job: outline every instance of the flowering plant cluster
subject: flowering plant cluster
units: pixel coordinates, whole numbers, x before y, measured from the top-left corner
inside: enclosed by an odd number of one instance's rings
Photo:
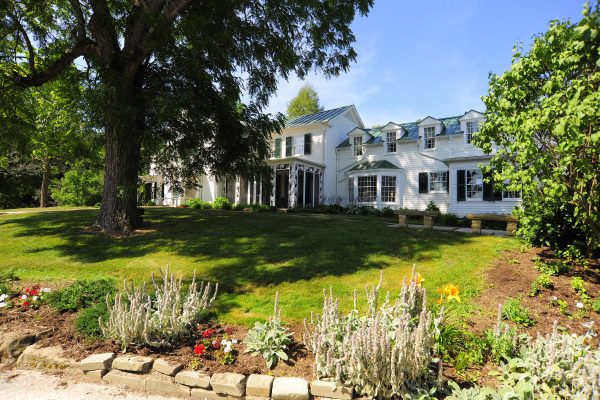
[[[0,308],[9,308],[13,306],[20,306],[24,308],[30,308],[37,309],[43,303],[46,293],[48,293],[52,290],[46,287],[43,288],[38,285],[34,285],[24,289],[24,290],[13,299],[9,293],[4,293],[0,294]]]
[[[196,368],[199,364],[199,357],[208,359],[213,358],[223,365],[230,365],[234,363],[238,352],[235,348],[238,343],[238,339],[230,338],[233,333],[231,328],[222,329],[208,328],[204,329],[200,324],[198,327],[199,337],[193,351],[196,357],[191,364]]]
[[[460,294],[459,289],[456,285],[452,284],[447,284],[443,287],[436,289],[440,295],[439,300],[438,298],[437,304],[440,305],[444,303],[444,302],[448,302],[452,301],[461,302]]]

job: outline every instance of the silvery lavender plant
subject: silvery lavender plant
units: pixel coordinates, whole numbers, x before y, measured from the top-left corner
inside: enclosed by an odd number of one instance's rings
[[[311,315],[311,322],[305,321],[305,331],[304,340],[315,356],[314,372],[317,378],[333,378],[340,383],[353,386],[357,394],[374,398],[387,398],[421,392],[435,386],[437,377],[432,370],[432,350],[434,342],[432,332],[432,314],[426,310],[426,292],[419,283],[414,269],[410,281],[404,281],[399,296],[392,302],[388,292],[382,305],[378,305],[383,274],[377,286],[366,290],[368,307],[366,315],[361,315],[357,308],[357,300],[355,291],[354,308],[346,315],[340,316],[337,300],[330,289],[329,294],[324,292],[323,313],[319,316]]]
[[[218,289],[218,283],[213,288],[211,284],[202,282],[198,285],[195,274],[187,292],[184,297],[182,289],[182,279],[176,279],[173,274],[169,274],[168,266],[163,274],[161,270],[162,284],[156,283],[153,273],[152,280],[155,300],[146,291],[146,283],[136,288],[132,283],[128,286],[125,282],[123,293],[116,293],[113,304],[107,295],[107,305],[109,313],[109,318],[106,325],[100,320],[100,326],[105,337],[111,338],[121,343],[124,351],[130,344],[143,345],[149,345],[155,347],[171,346],[189,334],[193,325],[199,318],[202,312],[211,306],[215,299]]]

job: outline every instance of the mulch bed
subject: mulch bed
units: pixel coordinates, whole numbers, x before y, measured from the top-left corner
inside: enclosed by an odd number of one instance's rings
[[[575,304],[580,298],[571,286],[572,276],[581,276],[585,279],[589,295],[596,299],[600,294],[600,261],[591,259],[588,267],[575,266],[568,275],[552,277],[556,288],[544,290],[539,296],[529,297],[531,284],[540,273],[533,267],[536,256],[551,261],[553,254],[547,249],[532,249],[524,251],[515,250],[502,253],[496,263],[485,272],[486,288],[474,301],[475,310],[466,320],[469,330],[478,334],[496,325],[498,305],[509,297],[521,296],[521,302],[535,318],[536,324],[530,328],[518,327],[520,332],[526,332],[533,336],[551,332],[554,321],[571,332],[583,334],[588,330],[582,323],[593,321],[596,331],[600,330],[600,314],[590,311],[588,318],[577,318],[561,314],[558,307],[550,305],[550,301],[554,296],[568,302],[571,314],[576,311]],[[120,347],[112,341],[99,339],[87,339],[79,335],[74,328],[75,313],[59,313],[45,305],[36,310],[9,309],[0,311],[0,331],[16,331],[26,333],[46,333],[38,343],[43,346],[60,345],[65,351],[66,356],[80,360],[93,353],[110,352],[120,352]],[[302,343],[303,326],[299,324],[288,327],[295,334],[289,363],[280,362],[272,371],[267,368],[262,357],[252,356],[243,352],[247,328],[242,326],[203,325],[200,329],[212,327],[219,331],[229,330],[228,337],[239,339],[237,359],[234,365],[222,365],[211,355],[201,359],[197,369],[210,374],[218,372],[235,372],[244,374],[261,373],[276,376],[297,376],[309,380],[313,379],[312,367],[314,358]],[[145,348],[128,348],[126,353],[133,354],[158,356],[188,365],[194,357],[193,347],[196,343],[193,338],[176,348],[158,350]],[[462,383],[477,379],[479,385],[494,384],[494,379],[486,374],[496,366],[490,364],[476,367],[464,373],[459,373],[450,366],[445,366],[444,377]],[[595,342],[599,341],[600,337],[596,337]]]

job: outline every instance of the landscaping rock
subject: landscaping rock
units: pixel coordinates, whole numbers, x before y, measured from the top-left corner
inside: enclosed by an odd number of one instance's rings
[[[126,372],[119,370],[113,369],[103,377],[103,380],[112,383],[120,385],[125,385],[132,388],[145,389],[145,375],[138,374]]]
[[[179,384],[175,383],[174,378],[164,374],[156,372],[154,372],[146,377],[145,384],[145,389],[155,392],[167,395],[184,396],[190,396],[190,388]]]
[[[175,377],[175,382],[194,388],[210,389],[210,376],[202,374],[197,371],[180,371]]]
[[[248,377],[246,385],[246,396],[262,397],[269,398],[271,395],[271,390],[274,378],[272,376],[264,375],[253,374]]]
[[[146,373],[150,370],[154,360],[150,357],[136,356],[121,356],[114,359],[112,364],[112,368],[124,371]]]
[[[26,348],[18,359],[16,364],[19,366],[26,366],[50,368],[64,369],[69,368],[77,368],[80,364],[73,359],[68,358],[64,356],[64,351],[60,346],[44,347],[34,344]]]
[[[102,380],[103,376],[109,371],[107,370],[90,370],[86,371],[83,371],[85,377],[86,377],[92,380],[97,381]]]
[[[246,380],[246,376],[241,374],[231,373],[216,373],[211,377],[210,384],[214,392],[222,394],[226,394],[234,396],[242,396],[245,394]]]
[[[292,377],[279,377],[274,379],[271,396],[273,400],[309,400],[309,391],[308,382],[304,379]]]
[[[191,398],[195,399],[206,400],[229,400],[227,395],[221,394],[216,393],[212,391],[199,388],[192,388],[191,391]]]
[[[17,360],[21,354],[22,354],[26,347],[34,343],[37,339],[36,334],[21,334],[13,332],[8,332],[6,333],[0,333],[0,363],[11,363]]]
[[[353,393],[353,388],[351,387],[342,385],[331,381],[326,381],[318,380],[312,382],[310,386],[310,391],[313,396],[323,397],[335,399],[349,400],[352,399]]]
[[[170,376],[175,376],[179,371],[183,369],[184,364],[180,363],[171,363],[164,359],[159,358],[155,360],[152,367],[153,371],[159,372],[159,373]]]
[[[115,353],[103,353],[101,354],[94,354],[84,359],[80,363],[80,370],[84,371],[105,370],[110,368],[115,357]]]

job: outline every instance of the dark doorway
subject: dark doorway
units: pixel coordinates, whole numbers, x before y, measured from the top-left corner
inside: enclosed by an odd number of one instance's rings
[[[276,170],[275,195],[275,203],[276,207],[281,208],[288,208],[289,202],[289,170]]]

